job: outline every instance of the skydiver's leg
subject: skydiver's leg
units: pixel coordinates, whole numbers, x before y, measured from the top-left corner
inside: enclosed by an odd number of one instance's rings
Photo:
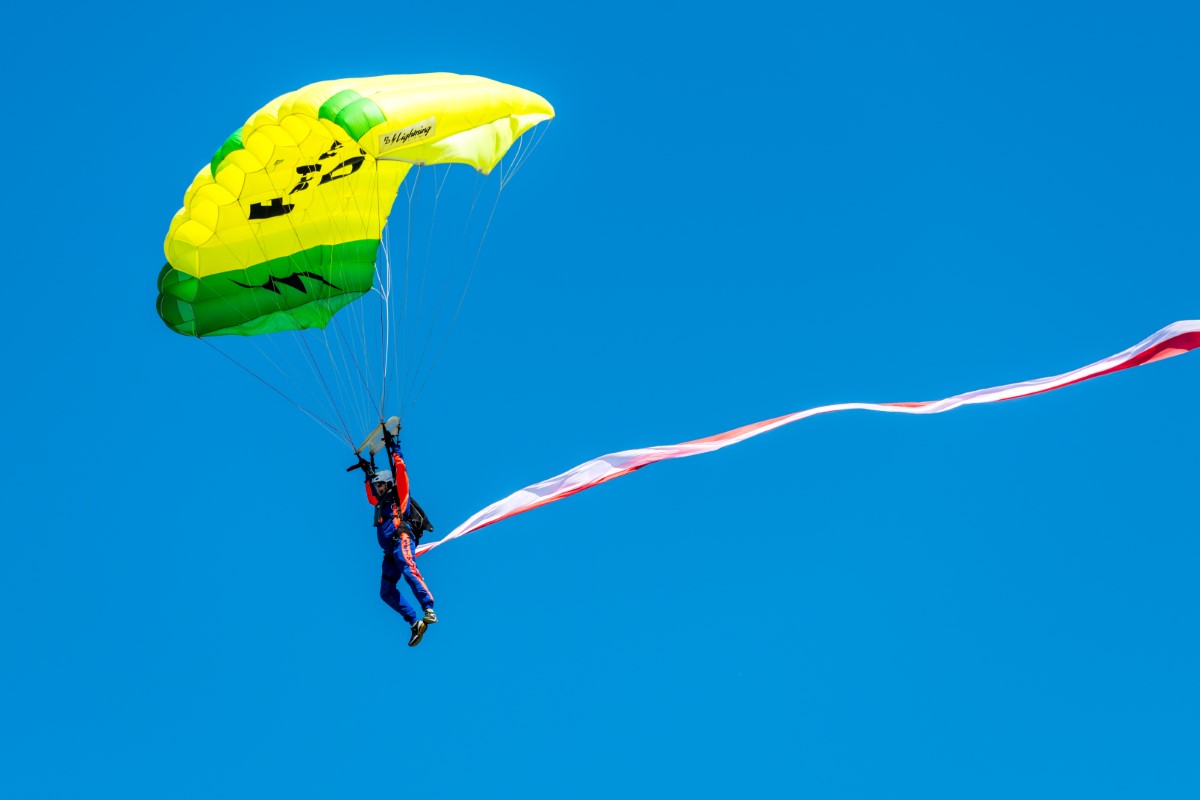
[[[384,552],[381,572],[380,597],[385,603],[396,611],[411,625],[417,618],[417,615],[398,589],[397,583],[401,576],[402,571],[399,563],[391,553]]]
[[[413,552],[413,543],[412,538],[407,532],[401,534],[400,541],[395,551],[395,558],[406,581],[411,588],[424,611],[433,608],[434,599],[417,566]]]

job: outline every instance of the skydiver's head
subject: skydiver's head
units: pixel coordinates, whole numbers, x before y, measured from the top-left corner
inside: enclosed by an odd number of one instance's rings
[[[382,496],[392,489],[394,485],[394,479],[391,471],[385,469],[376,473],[373,479],[373,487],[377,496]]]

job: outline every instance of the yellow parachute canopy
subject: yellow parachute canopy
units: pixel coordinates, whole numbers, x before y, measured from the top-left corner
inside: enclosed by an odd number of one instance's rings
[[[284,95],[261,108],[225,142],[187,190],[183,207],[172,220],[164,245],[167,262],[159,277],[158,313],[172,329],[184,335],[256,334],[325,326],[334,313],[372,288],[380,237],[400,185],[412,165],[464,164],[489,174],[521,134],[555,115],[552,106],[536,93],[481,77],[436,73],[324,81]]]

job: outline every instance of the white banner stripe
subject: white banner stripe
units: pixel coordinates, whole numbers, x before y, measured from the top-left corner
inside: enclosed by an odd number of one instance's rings
[[[1131,348],[1081,368],[1059,375],[968,392],[940,400],[909,403],[847,403],[822,406],[745,426],[710,437],[678,444],[628,450],[602,456],[579,465],[566,472],[520,490],[490,505],[473,515],[440,540],[422,545],[416,550],[419,556],[445,543],[510,517],[569,496],[660,461],[712,452],[812,416],[847,410],[864,410],[911,414],[937,414],[967,405],[997,402],[1044,393],[1109,373],[1168,358],[1200,347],[1200,319],[1172,323]]]

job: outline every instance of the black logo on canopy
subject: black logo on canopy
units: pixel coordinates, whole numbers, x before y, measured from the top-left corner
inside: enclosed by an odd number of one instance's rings
[[[265,289],[281,295],[281,286],[288,286],[304,294],[308,293],[302,278],[307,278],[315,280],[337,291],[341,288],[333,284],[317,273],[304,271],[280,278],[269,276],[265,284],[255,285],[249,285],[230,279],[235,284],[244,288],[256,288]]]

